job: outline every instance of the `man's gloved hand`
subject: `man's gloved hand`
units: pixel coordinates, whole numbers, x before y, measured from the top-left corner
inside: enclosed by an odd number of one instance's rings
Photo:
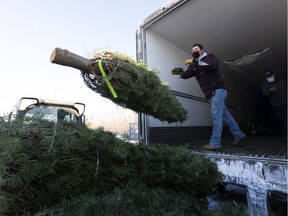
[[[274,93],[276,91],[276,87],[273,87],[269,89],[270,93]]]
[[[192,64],[193,63],[198,64],[198,59],[192,58],[194,59],[187,59],[183,62],[187,65],[188,64]]]
[[[188,64],[192,64],[193,59],[192,61],[192,59],[187,59],[183,62],[187,65]]]
[[[175,67],[175,68],[171,70],[172,75],[179,75],[183,72],[183,68],[179,67]]]

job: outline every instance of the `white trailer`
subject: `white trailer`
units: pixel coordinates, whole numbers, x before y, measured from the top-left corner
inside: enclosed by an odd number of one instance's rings
[[[287,0],[272,1],[268,0],[255,0],[251,1],[243,0],[173,0],[143,20],[137,33],[137,60],[143,60],[150,68],[159,68],[159,75],[161,79],[169,83],[171,90],[175,92],[182,104],[189,112],[189,119],[182,124],[176,123],[170,124],[164,123],[150,117],[145,116],[141,117],[141,140],[148,144],[155,139],[149,135],[149,127],[164,127],[165,131],[169,127],[194,127],[203,129],[212,125],[209,105],[195,79],[184,80],[170,74],[173,67],[187,67],[184,63],[185,59],[191,58],[191,46],[195,43],[202,43],[206,52],[213,53],[221,59],[220,70],[225,81],[228,92],[227,105],[238,122],[254,122],[257,102],[261,93],[261,87],[264,80],[264,74],[266,70],[275,70],[280,77],[287,77]],[[199,132],[195,132],[191,138]]]
[[[171,91],[175,93],[183,106],[188,111],[189,119],[182,123],[172,123],[162,122],[150,116],[139,114],[139,141],[145,144],[158,143],[178,144],[195,142],[200,139],[211,136],[212,121],[209,102],[205,98],[195,78],[184,80],[176,76],[172,76],[171,71],[174,67],[182,67],[186,70],[187,66],[183,60],[191,58],[191,46],[195,43],[203,44],[205,52],[215,54],[220,60],[220,72],[225,81],[228,94],[226,104],[232,114],[239,123],[255,122],[264,75],[267,70],[274,70],[277,76],[287,79],[287,0],[281,0],[274,1],[266,0],[172,0],[142,21],[136,33],[137,55],[137,61],[143,61],[151,68],[158,68],[160,78],[170,84]],[[265,199],[262,203],[266,203],[267,189],[280,191],[287,194],[287,155],[282,159],[262,157],[260,161],[255,155],[233,156],[233,154],[227,155],[206,153],[214,160],[219,162],[219,167],[224,173],[227,179],[234,179],[234,183],[252,182],[256,184],[245,185],[248,189],[248,195],[250,202],[249,215],[268,215],[268,208],[259,204],[259,199]],[[236,160],[241,162],[234,164],[248,164],[252,160],[254,165],[245,165],[247,169],[254,169],[254,174],[259,175],[259,169],[263,171],[260,183],[255,183],[255,176],[250,178],[240,173],[231,172],[231,168],[234,172],[238,166],[226,166]],[[273,180],[270,165],[281,172]],[[256,195],[255,191],[260,191],[261,196]],[[256,168],[254,162],[259,164]],[[267,179],[269,175],[269,184]]]

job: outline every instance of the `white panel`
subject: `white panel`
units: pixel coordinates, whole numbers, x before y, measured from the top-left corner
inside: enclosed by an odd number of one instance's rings
[[[152,117],[149,118],[149,126],[154,127],[161,127],[166,126],[170,127],[181,126],[211,126],[212,124],[212,119],[210,111],[210,104],[208,103],[203,102],[189,99],[185,98],[177,97],[182,104],[184,108],[188,111],[188,115],[189,117],[185,122],[181,123],[172,123],[162,122]]]
[[[159,71],[159,75],[160,79],[169,83],[170,89],[181,92],[204,98],[204,95],[199,86],[195,78],[192,78],[187,80],[179,79],[179,75],[172,75],[171,70],[176,67],[181,67],[185,70],[188,66],[184,64],[184,59],[191,58],[191,54],[183,51],[172,44],[159,37],[152,33],[147,31],[146,33],[147,65],[151,68],[157,68]]]

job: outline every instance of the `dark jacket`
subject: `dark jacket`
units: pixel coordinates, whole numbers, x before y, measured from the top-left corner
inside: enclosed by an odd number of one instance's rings
[[[207,55],[201,59],[201,61],[209,65],[204,66],[201,66],[196,63],[189,64],[187,70],[182,73],[180,77],[184,79],[187,79],[192,77],[195,76],[202,90],[205,95],[206,99],[210,99],[213,95],[213,92],[217,89],[225,89],[225,84],[219,72],[219,60],[216,56],[212,54],[209,54]]]
[[[269,98],[270,102],[271,102],[272,106],[278,106],[287,104],[287,80],[275,78],[275,81],[271,83],[270,83],[266,80],[263,85],[262,88],[262,93]],[[275,91],[272,91],[272,87],[273,89],[275,86]]]

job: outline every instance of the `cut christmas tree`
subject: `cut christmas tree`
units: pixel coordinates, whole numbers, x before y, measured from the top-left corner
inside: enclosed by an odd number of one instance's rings
[[[185,147],[173,147],[165,145],[136,145],[117,139],[113,133],[106,131],[102,128],[90,129],[82,125],[65,122],[54,123],[32,118],[30,123],[37,124],[42,128],[46,128],[45,132],[32,136],[20,135],[22,131],[21,122],[15,121],[9,124],[0,120],[0,215],[14,216],[19,215],[50,216],[79,215],[83,216],[100,215],[188,215],[193,212],[197,215],[208,215],[200,211],[207,209],[206,196],[211,193],[222,176],[215,163],[201,155],[193,153]]]
[[[160,80],[156,70],[150,69],[142,62],[137,62],[128,56],[117,52],[103,51],[97,53],[90,59],[84,58],[66,50],[55,48],[51,55],[50,61],[60,65],[72,67],[80,70],[83,79],[86,86],[95,92],[119,105],[123,106],[137,112],[143,113],[155,117],[161,121],[174,122],[184,122],[187,118],[187,111],[183,108],[181,103],[177,99],[175,95],[170,90],[168,84]]]

